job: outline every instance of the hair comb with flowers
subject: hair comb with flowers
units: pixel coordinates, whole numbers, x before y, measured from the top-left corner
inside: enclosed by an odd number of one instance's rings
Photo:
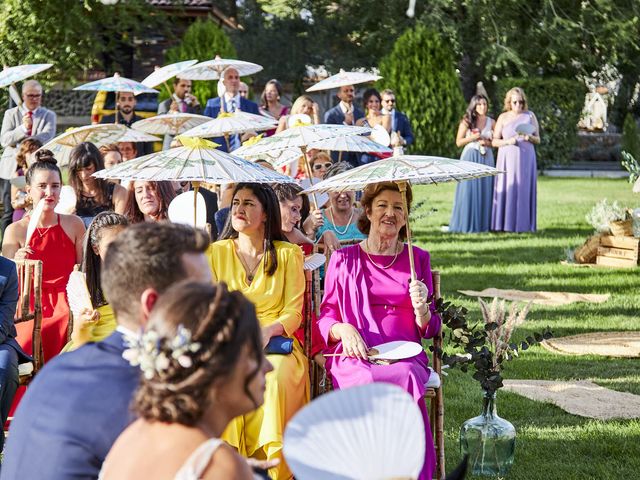
[[[132,366],[139,366],[145,377],[148,380],[167,371],[175,361],[183,368],[189,368],[193,365],[192,356],[200,350],[201,344],[191,340],[192,335],[190,330],[180,324],[177,328],[175,335],[170,338],[160,336],[158,332],[152,329],[145,331],[134,337],[124,334],[124,340],[126,348],[122,356]]]

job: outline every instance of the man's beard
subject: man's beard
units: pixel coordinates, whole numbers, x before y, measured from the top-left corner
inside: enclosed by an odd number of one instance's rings
[[[133,112],[133,107],[127,106],[123,106],[125,107],[120,107],[120,109],[121,113],[125,114],[129,114]]]

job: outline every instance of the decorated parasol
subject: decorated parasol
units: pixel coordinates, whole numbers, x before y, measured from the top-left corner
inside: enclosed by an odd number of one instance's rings
[[[132,124],[133,129],[150,134],[159,135],[170,135],[175,136],[183,133],[188,130],[210,121],[211,117],[190,113],[173,112],[165,114],[159,115],[138,121]]]
[[[375,73],[352,71],[348,72],[341,69],[340,72],[325,79],[308,88],[306,92],[312,92],[337,88],[344,86],[372,82],[376,81],[383,78]]]
[[[213,60],[204,61],[193,66],[178,73],[179,78],[191,80],[216,80],[221,78],[222,72],[228,68],[232,68],[236,70],[240,76],[248,76],[263,70],[263,66],[250,62],[234,59],[224,59],[217,55]]]
[[[145,78],[141,83],[147,87],[153,88],[161,84],[165,86],[170,96],[173,94],[166,82],[185,70],[197,63],[197,60],[187,60],[160,67],[156,66],[154,72]]]

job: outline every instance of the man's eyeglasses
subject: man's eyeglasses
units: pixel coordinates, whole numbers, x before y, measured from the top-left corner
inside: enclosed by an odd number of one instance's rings
[[[384,99],[383,102],[388,103],[395,103],[396,101],[395,97],[390,99]]]
[[[331,167],[332,163],[328,162],[330,163],[314,163],[313,168],[315,170],[327,169]]]
[[[32,99],[34,99],[42,97],[42,94],[25,94],[26,97]]]

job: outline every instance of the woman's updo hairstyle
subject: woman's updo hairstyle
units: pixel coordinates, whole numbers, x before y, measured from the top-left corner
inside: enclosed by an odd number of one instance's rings
[[[161,372],[155,371],[151,379],[141,376],[141,384],[134,397],[134,409],[138,415],[146,420],[182,424],[188,426],[194,426],[210,406],[212,385],[216,382],[223,382],[234,370],[244,347],[248,345],[252,356],[258,359],[257,366],[244,381],[245,392],[258,408],[259,404],[252,396],[248,388],[249,384],[262,368],[263,354],[260,329],[254,305],[238,291],[229,292],[225,283],[211,284],[185,280],[169,288],[158,300],[149,319],[147,331],[153,330],[158,336],[161,351],[169,358],[168,365]],[[182,328],[191,331],[190,343],[196,342],[200,345],[196,352],[188,352],[189,362],[185,363],[171,356],[175,350],[170,346]]]
[[[62,175],[54,155],[49,149],[41,149],[35,152],[35,160],[26,172],[25,177],[26,183],[30,185],[35,171],[40,170],[52,171],[57,172],[61,182],[62,180]]]
[[[367,214],[371,212],[373,202],[377,196],[385,190],[400,191],[398,185],[394,182],[379,182],[381,183],[370,184],[364,189],[362,198],[360,200],[363,210],[357,222],[358,229],[365,235],[369,235],[371,224]],[[408,214],[411,210],[412,198],[412,190],[410,185],[407,185],[406,196]],[[404,241],[407,237],[406,225],[400,229],[398,237],[400,241]],[[407,217],[406,222],[410,221]]]

